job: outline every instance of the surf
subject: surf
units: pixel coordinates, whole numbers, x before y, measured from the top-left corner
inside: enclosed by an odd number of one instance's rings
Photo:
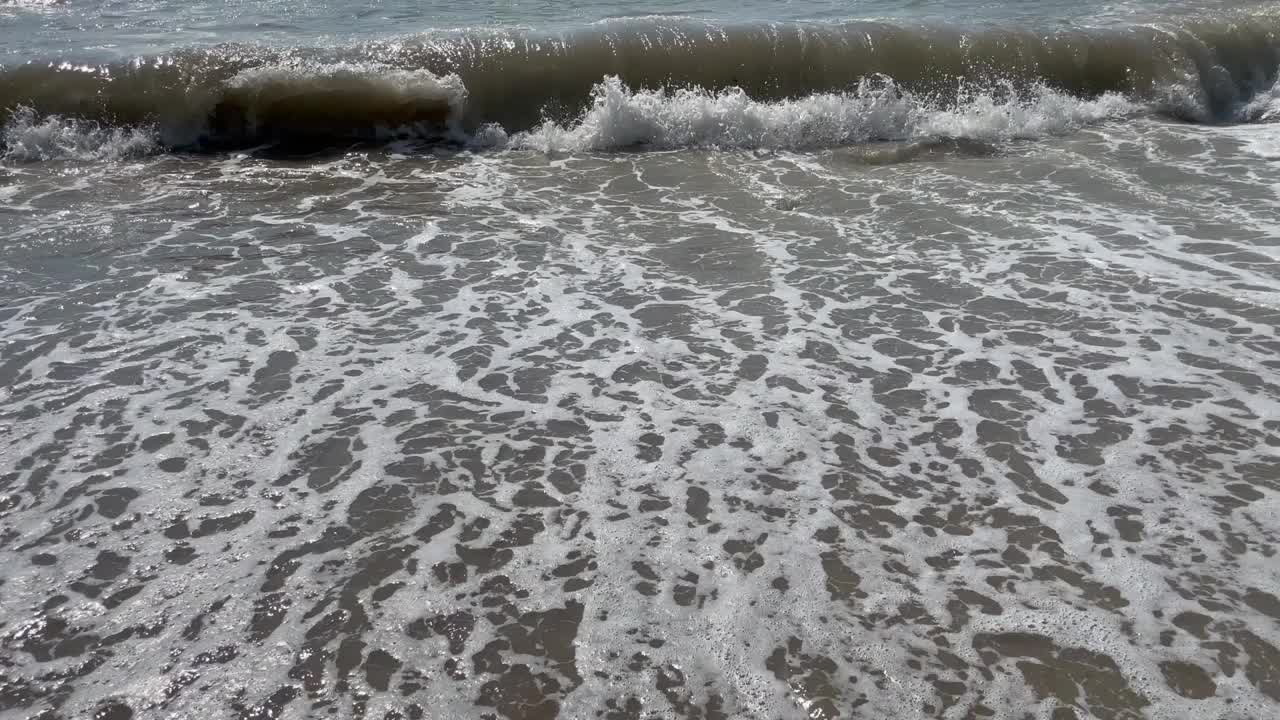
[[[104,65],[36,61],[0,68],[0,112],[8,118],[3,141],[10,150],[37,125],[51,120],[65,127],[149,129],[157,149],[213,151],[282,143],[319,147],[397,139],[509,148],[564,149],[707,146],[800,148],[939,135],[984,139],[1049,135],[1095,121],[1151,112],[1195,123],[1271,121],[1280,59],[1280,19],[1263,14],[1171,24],[1043,32],[1032,28],[907,25],[865,21],[836,23],[771,22],[728,25],[674,18],[652,18],[599,24],[555,34],[531,30],[473,30],[331,48],[279,48],[227,45]]]

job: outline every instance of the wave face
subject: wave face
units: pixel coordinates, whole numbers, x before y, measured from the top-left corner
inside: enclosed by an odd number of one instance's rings
[[[936,133],[972,137],[1037,135],[1143,108],[1195,122],[1269,121],[1280,58],[1280,16],[1248,15],[1225,21],[1195,21],[1169,27],[1148,26],[1039,33],[1028,29],[912,27],[866,22],[831,24],[777,23],[725,27],[702,22],[661,18],[609,23],[555,35],[524,31],[467,31],[447,37],[371,43],[342,49],[272,49],[231,45],[105,66],[31,63],[0,69],[0,107],[11,116],[4,142],[14,147],[14,129],[51,116],[102,127],[151,127],[158,146],[183,149],[221,149],[280,143],[314,145],[405,137],[555,149],[701,145],[799,147]]]

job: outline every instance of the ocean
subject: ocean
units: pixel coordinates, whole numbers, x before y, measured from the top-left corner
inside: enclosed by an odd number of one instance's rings
[[[37,719],[828,720],[833,718],[1258,719],[1280,717],[1280,3],[1267,2],[927,0],[695,0],[534,2],[21,0],[0,5],[0,717]]]

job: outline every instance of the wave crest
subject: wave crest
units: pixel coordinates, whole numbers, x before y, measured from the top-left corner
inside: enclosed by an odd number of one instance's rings
[[[466,89],[457,75],[438,76],[424,69],[405,70],[374,63],[294,63],[264,65],[244,70],[232,77],[210,113],[207,139],[220,144],[341,140],[378,140],[405,136],[425,139],[444,137],[466,97]]]

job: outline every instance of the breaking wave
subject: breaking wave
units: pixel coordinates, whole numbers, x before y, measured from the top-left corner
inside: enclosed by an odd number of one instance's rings
[[[334,50],[228,46],[101,66],[34,62],[0,69],[0,112],[9,115],[3,133],[6,158],[115,157],[153,149],[214,150],[283,144],[317,147],[394,139],[559,151],[647,147],[809,148],[886,139],[953,137],[990,141],[1062,133],[1089,123],[1153,112],[1201,123],[1270,121],[1280,116],[1276,76],[1280,63],[1280,17],[1252,15],[1166,27],[1147,26],[1043,33],[1028,29],[913,27],[864,22],[830,24],[774,23],[728,27],[680,19],[654,18],[606,23],[556,35],[526,31],[466,31],[447,36],[371,43]]]
[[[153,127],[107,127],[95,121],[56,116],[40,117],[30,108],[15,109],[2,132],[4,144],[0,151],[0,158],[9,162],[26,162],[59,159],[90,160],[117,160],[154,153],[161,147]]]
[[[592,106],[571,125],[549,121],[531,130],[508,136],[500,127],[492,126],[476,134],[479,142],[498,146],[554,152],[635,148],[727,147],[731,148],[804,149],[879,141],[955,138],[989,141],[1030,138],[1066,132],[1087,124],[1132,114],[1141,108],[1120,95],[1111,93],[1083,100],[1040,85],[1023,94],[1007,86],[942,105],[901,90],[891,81],[864,80],[851,92],[816,94],[794,100],[763,102],[753,100],[740,87],[714,92],[701,89],[634,91],[616,77],[608,77],[594,89]]]

